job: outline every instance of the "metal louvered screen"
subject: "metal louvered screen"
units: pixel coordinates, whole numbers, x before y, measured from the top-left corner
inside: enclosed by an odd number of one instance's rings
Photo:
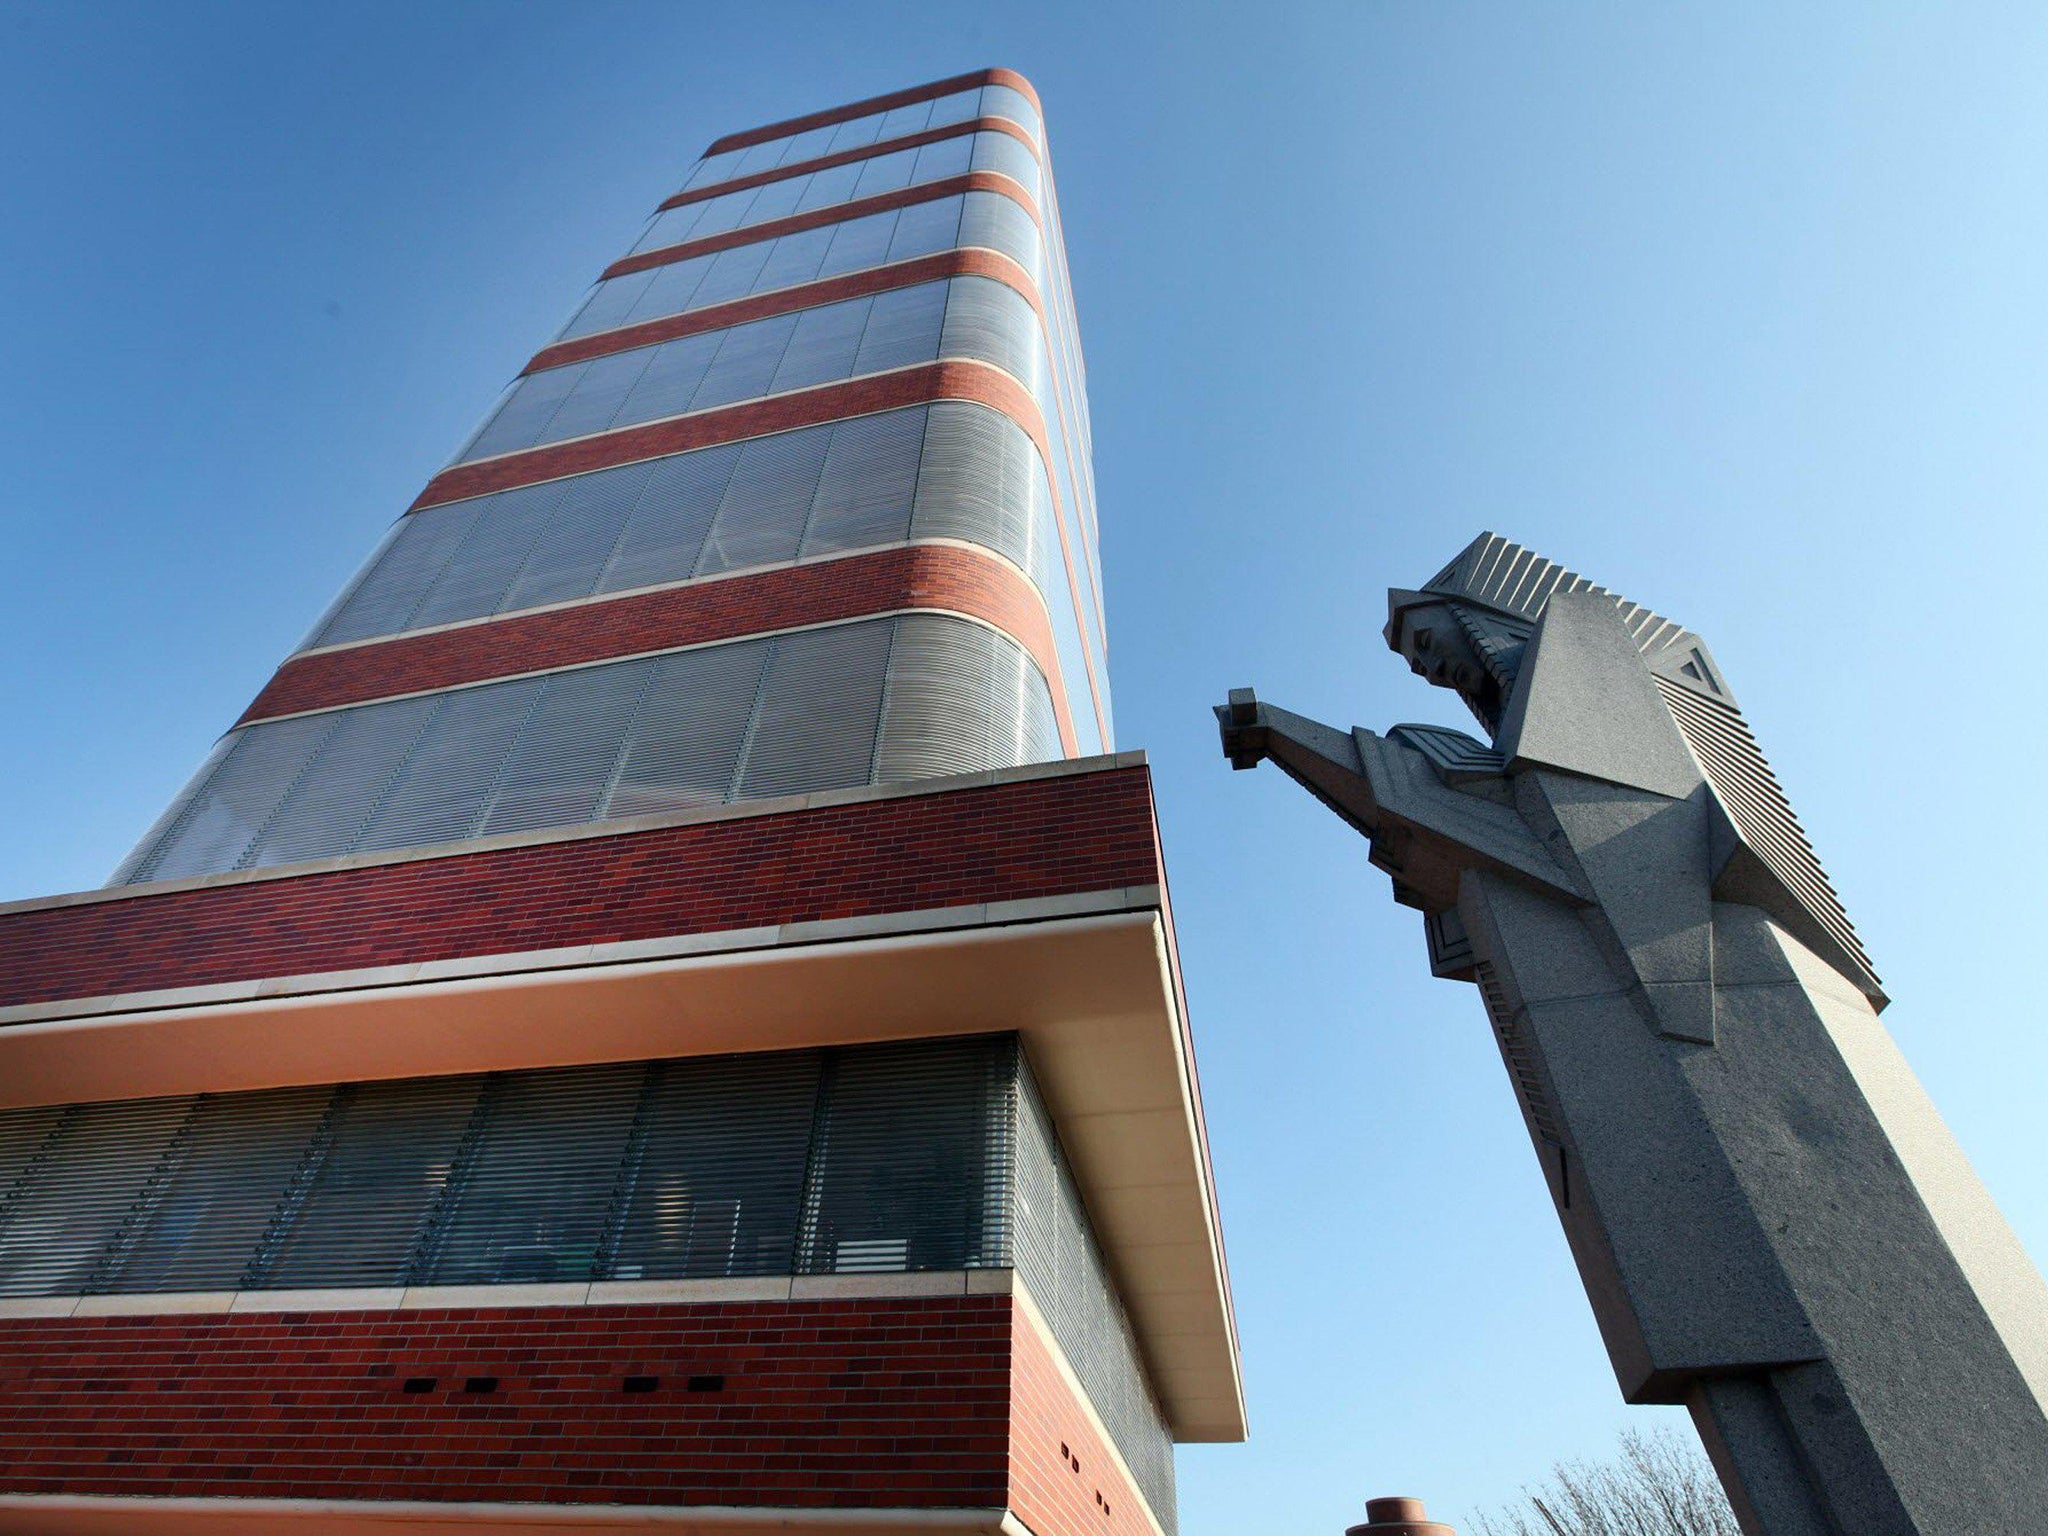
[[[409,1269],[411,1279],[424,1284],[536,1283],[588,1278],[597,1262],[647,1068],[642,1063],[508,1074],[490,1079],[484,1088],[484,1114],[464,1146],[457,1175]]]
[[[874,774],[880,783],[975,771],[981,763],[998,760],[1041,761],[1057,758],[1061,749],[1050,694],[1043,676],[1015,644],[995,631],[922,615],[907,615],[897,623]]]
[[[579,475],[539,487],[498,493],[411,514],[309,642],[324,646],[752,566],[885,545],[914,535],[977,542],[1010,558],[1059,606],[1056,590],[1066,582],[1051,521],[1049,480],[1031,439],[1009,419],[981,405],[941,401]]]
[[[754,799],[1054,760],[1061,755],[1048,682],[1016,641],[974,622],[946,615],[906,614],[571,669],[255,724],[236,730],[158,833],[122,866],[125,883],[436,843],[737,799]],[[911,637],[893,671],[892,642],[899,631]]]
[[[659,249],[802,212],[839,204],[898,186],[923,184],[985,166],[1012,176],[1037,198],[1039,190],[1037,163],[1030,150],[1007,134],[984,132],[934,142],[915,151],[897,151],[722,194],[659,212],[633,247],[635,252]],[[954,122],[975,115],[970,109]],[[733,170],[724,180],[742,174]],[[862,146],[841,144],[836,149]]]
[[[710,1278],[793,1273],[803,1186],[824,1053],[802,1052],[651,1065],[632,1129],[634,1151],[625,1171],[618,1230],[603,1273],[618,1280]]]
[[[836,1054],[827,1064],[804,1199],[802,1273],[858,1273],[1010,1266],[1008,1194],[1012,1180],[1016,1046],[1011,1037],[994,1041],[924,1042]]]
[[[989,283],[988,278],[937,281],[783,314],[525,375],[458,459],[458,463],[670,416],[931,360],[938,356],[949,288],[963,282]],[[956,352],[1000,364],[1015,347],[997,339],[1001,352]],[[960,331],[960,346],[970,347],[987,338],[970,328]],[[551,493],[552,485],[532,488],[536,498]],[[1008,289],[1027,314],[1030,306]],[[1030,385],[1033,373],[1017,375]],[[468,563],[459,553],[452,565]]]
[[[149,1196],[138,1206],[130,1237],[111,1249],[95,1287],[115,1291],[227,1290],[241,1286],[276,1212],[313,1147],[334,1097],[334,1088],[321,1086],[249,1094],[205,1095],[195,1104],[174,1154],[166,1159]]]
[[[466,1136],[483,1105],[484,1077],[467,1076],[345,1085],[320,1130],[319,1156],[301,1169],[281,1203],[243,1284],[270,1288],[404,1285],[431,1218],[447,1190]]]
[[[191,1109],[191,1098],[146,1101],[131,1105],[84,1104],[65,1108],[13,1190],[0,1195],[0,1296],[76,1292],[87,1288],[103,1255],[123,1236],[131,1219],[147,1199],[159,1160],[175,1140]]]
[[[1043,287],[1045,266],[1041,233],[1025,209],[1012,198],[996,193],[976,191],[964,195],[957,238],[958,245],[988,248],[1012,258]]]
[[[977,358],[998,365],[1036,393],[1040,389],[1045,342],[1035,311],[1015,289],[987,277],[962,277],[951,280],[939,350],[941,356]],[[1045,412],[1049,428],[1057,421],[1057,412],[1049,409]]]
[[[1009,1036],[725,1057],[697,1058],[0,1111],[0,1295],[513,1283],[948,1269],[1007,1265],[1017,1048]]]

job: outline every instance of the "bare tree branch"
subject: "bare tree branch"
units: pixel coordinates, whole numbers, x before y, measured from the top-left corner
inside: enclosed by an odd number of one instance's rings
[[[1465,1523],[1472,1536],[1740,1536],[1737,1523],[1709,1463],[1695,1447],[1670,1430],[1647,1436],[1631,1429],[1622,1435],[1619,1456],[1603,1462],[1560,1462],[1553,1465],[1547,1484],[1525,1488],[1520,1499],[1493,1514],[1475,1513]]]

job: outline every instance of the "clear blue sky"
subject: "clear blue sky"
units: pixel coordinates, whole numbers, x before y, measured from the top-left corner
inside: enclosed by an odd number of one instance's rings
[[[359,560],[707,140],[723,131],[988,63],[1023,69],[1044,95],[1090,371],[1118,724],[1154,760],[1239,1306],[1254,1440],[1181,1455],[1186,1536],[1341,1532],[1369,1493],[1417,1492],[1450,1519],[1505,1496],[1554,1457],[1601,1452],[1627,1421],[1472,990],[1427,980],[1420,934],[1352,835],[1274,772],[1228,773],[1207,710],[1233,684],[1334,722],[1458,718],[1378,643],[1384,587],[1417,583],[1483,526],[1510,534],[1703,631],[1714,647],[1898,1001],[1887,1019],[2033,1253],[2048,1256],[2048,1035],[2040,1015],[2043,500],[2048,488],[2048,12],[2037,5],[917,5],[158,5],[0,5],[0,292],[9,343],[0,381],[1,898],[98,884]]]

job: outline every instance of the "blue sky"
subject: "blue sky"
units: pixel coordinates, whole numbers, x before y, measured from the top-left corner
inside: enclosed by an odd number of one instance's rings
[[[1419,583],[1481,527],[1514,536],[1706,634],[1898,1000],[1886,1018],[2031,1251],[2048,1256],[2041,1098],[2048,1062],[2034,952],[2043,923],[2039,608],[2048,443],[2048,12],[2035,5],[1116,5],[565,5],[0,6],[0,292],[10,343],[0,378],[0,796],[0,899],[100,883],[345,577],[711,137],[735,128],[991,62],[1023,69],[1044,95],[1089,368],[1120,741],[1153,754],[1237,1292],[1254,1440],[1182,1452],[1183,1532],[1341,1531],[1370,1493],[1415,1492],[1454,1520],[1648,1416],[1621,1406],[1473,992],[1427,979],[1420,934],[1352,835],[1274,772],[1229,773],[1207,711],[1232,684],[1333,722],[1463,721],[1379,645],[1384,587]]]

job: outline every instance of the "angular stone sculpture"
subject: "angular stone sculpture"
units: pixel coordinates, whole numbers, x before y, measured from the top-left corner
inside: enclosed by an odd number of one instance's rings
[[[1886,1001],[1870,962],[1700,637],[1510,542],[1483,534],[1420,591],[1392,591],[1386,640],[1428,681],[1457,691],[1485,727],[1492,745],[1435,725],[1338,731],[1234,691],[1219,713],[1225,752],[1237,769],[1269,759],[1371,840],[1371,860],[1393,877],[1395,900],[1421,910],[1434,974],[1477,983],[1625,1398],[1688,1406],[1747,1532],[1784,1536],[2014,1536],[2048,1530],[2048,1291],[1876,1016]]]

